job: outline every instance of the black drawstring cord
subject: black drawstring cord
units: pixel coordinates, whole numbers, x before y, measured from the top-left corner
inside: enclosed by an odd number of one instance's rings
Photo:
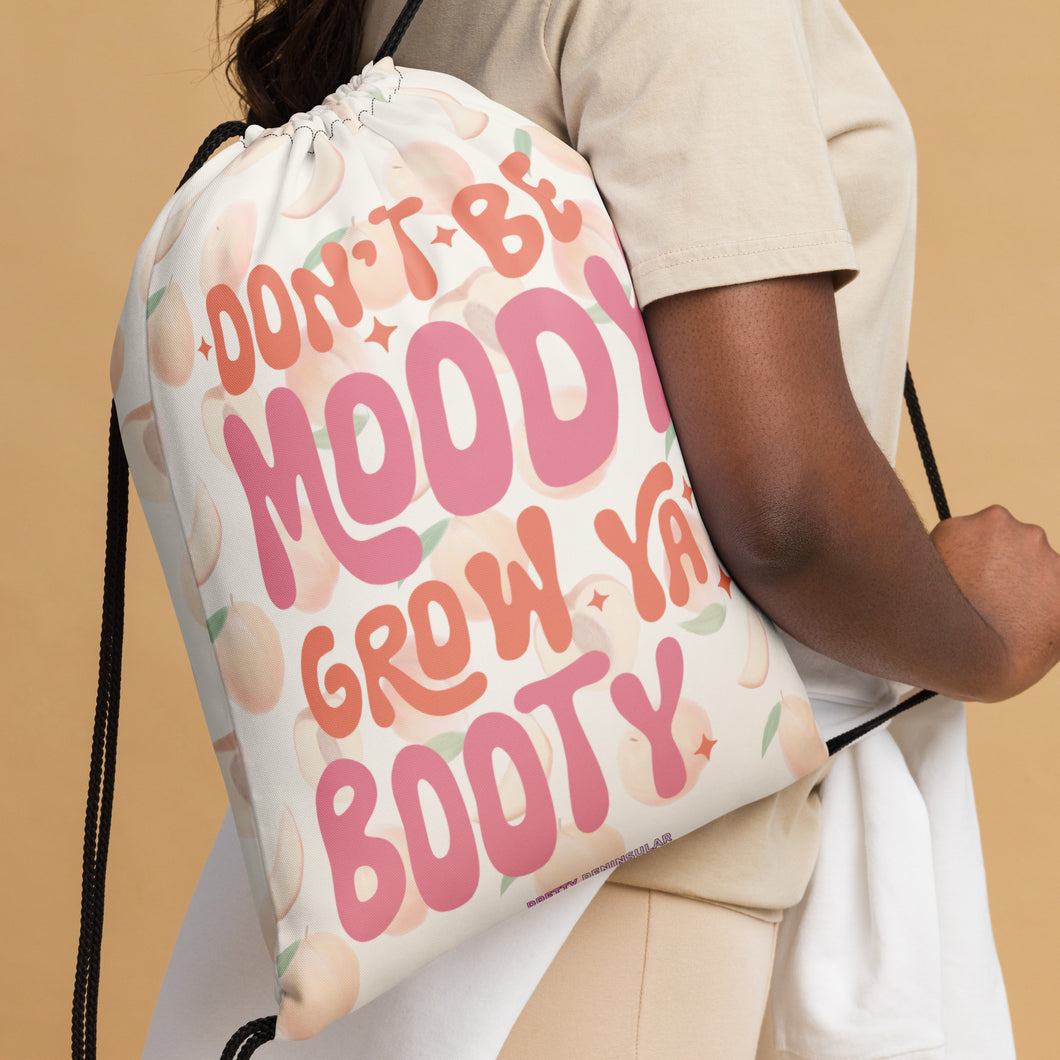
[[[398,46],[409,26],[413,18],[422,4],[422,0],[407,0],[395,23],[374,58],[373,62],[378,62],[385,57],[392,55]]]
[[[951,515],[926,427],[910,370],[907,364],[905,377],[904,394],[911,423],[918,446],[940,522],[949,519]]]
[[[276,1015],[250,1021],[234,1033],[226,1045],[221,1055],[221,1060],[247,1060],[258,1047],[274,1039],[277,1020]]]
[[[177,186],[177,191],[195,174],[210,157],[219,145],[236,136],[242,137],[248,127],[247,122],[232,120],[220,124],[210,132],[199,148]]]
[[[108,451],[108,483],[106,549],[96,710],[91,753],[83,857],[81,923],[73,996],[72,1027],[72,1055],[75,1060],[94,1060],[96,1053],[96,1017],[103,924],[105,878],[115,773],[123,634],[125,566],[128,512],[128,468],[115,409],[112,404]]]
[[[905,375],[904,394],[907,408],[925,472],[940,521],[949,519],[951,514],[926,427],[910,368],[907,363]],[[851,730],[846,731],[827,741],[828,753],[832,755],[907,710],[938,694],[929,690],[920,690],[899,703],[895,707]]]
[[[121,437],[116,410],[112,403],[108,447],[108,471],[105,562],[97,695],[89,774],[83,859],[80,928],[72,1004],[71,1040],[72,1060],[95,1060],[98,996],[103,926],[105,881],[115,777],[124,617],[124,598],[128,516],[128,464]],[[226,122],[214,129],[200,147],[178,188],[204,163],[222,142],[246,131],[244,122]]]

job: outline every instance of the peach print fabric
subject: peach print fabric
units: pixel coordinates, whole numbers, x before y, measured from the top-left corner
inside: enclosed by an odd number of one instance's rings
[[[115,346],[116,399],[131,468],[165,568],[229,795],[280,996],[279,1037],[305,1039],[466,937],[814,772],[827,756],[799,677],[774,627],[741,595],[716,558],[699,517],[617,239],[583,159],[548,133],[446,75],[397,68],[387,59],[278,131],[254,128],[207,164],[168,204],[141,248]]]

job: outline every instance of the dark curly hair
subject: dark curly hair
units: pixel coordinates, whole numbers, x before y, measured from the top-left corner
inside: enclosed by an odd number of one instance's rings
[[[245,106],[247,122],[268,127],[281,126],[295,113],[311,109],[352,76],[354,60],[360,46],[363,28],[361,0],[253,0],[253,9],[245,21],[232,34],[224,61],[227,78]],[[217,18],[219,25],[221,0],[218,0]]]

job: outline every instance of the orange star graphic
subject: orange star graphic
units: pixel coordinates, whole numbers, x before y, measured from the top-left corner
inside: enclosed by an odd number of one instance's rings
[[[720,575],[719,582],[719,586],[731,599],[731,590],[730,588],[732,580],[722,568]]]
[[[374,324],[371,332],[367,337],[366,341],[375,343],[381,346],[385,351],[389,352],[389,341],[392,334],[398,328],[395,326],[389,326],[385,325],[376,318],[373,318]]]
[[[690,485],[687,480],[683,480],[684,486],[683,484],[682,497],[691,506],[693,498],[693,493]]]
[[[700,744],[695,753],[697,755],[701,754],[709,761],[713,747],[716,745],[717,741],[709,739],[704,735]]]
[[[602,594],[598,591],[594,590],[593,597],[587,606],[596,608],[602,612],[604,602],[608,598],[608,594]]]
[[[204,336],[198,348],[198,352],[202,353],[204,357],[208,359],[209,353],[211,351],[212,347],[206,340]]]
[[[442,244],[448,246],[452,246],[452,239],[458,229],[451,229],[438,226],[436,234],[432,240],[432,244]]]

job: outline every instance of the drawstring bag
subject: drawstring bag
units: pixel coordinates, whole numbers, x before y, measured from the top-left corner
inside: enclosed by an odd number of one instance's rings
[[[771,622],[750,603],[719,562],[700,518],[617,238],[586,162],[569,146],[451,76],[397,67],[383,56],[315,108],[275,130],[229,122],[209,140],[141,246],[115,340],[106,600],[74,1021],[75,1055],[91,1055],[117,715],[125,506],[123,448],[165,572],[234,817],[265,941],[275,965],[278,1014],[241,1030],[226,1055],[272,1037],[303,1039],[380,994],[461,941],[627,859],[661,846],[816,769],[855,732],[824,743],[797,672]],[[235,132],[241,141],[209,154]]]

